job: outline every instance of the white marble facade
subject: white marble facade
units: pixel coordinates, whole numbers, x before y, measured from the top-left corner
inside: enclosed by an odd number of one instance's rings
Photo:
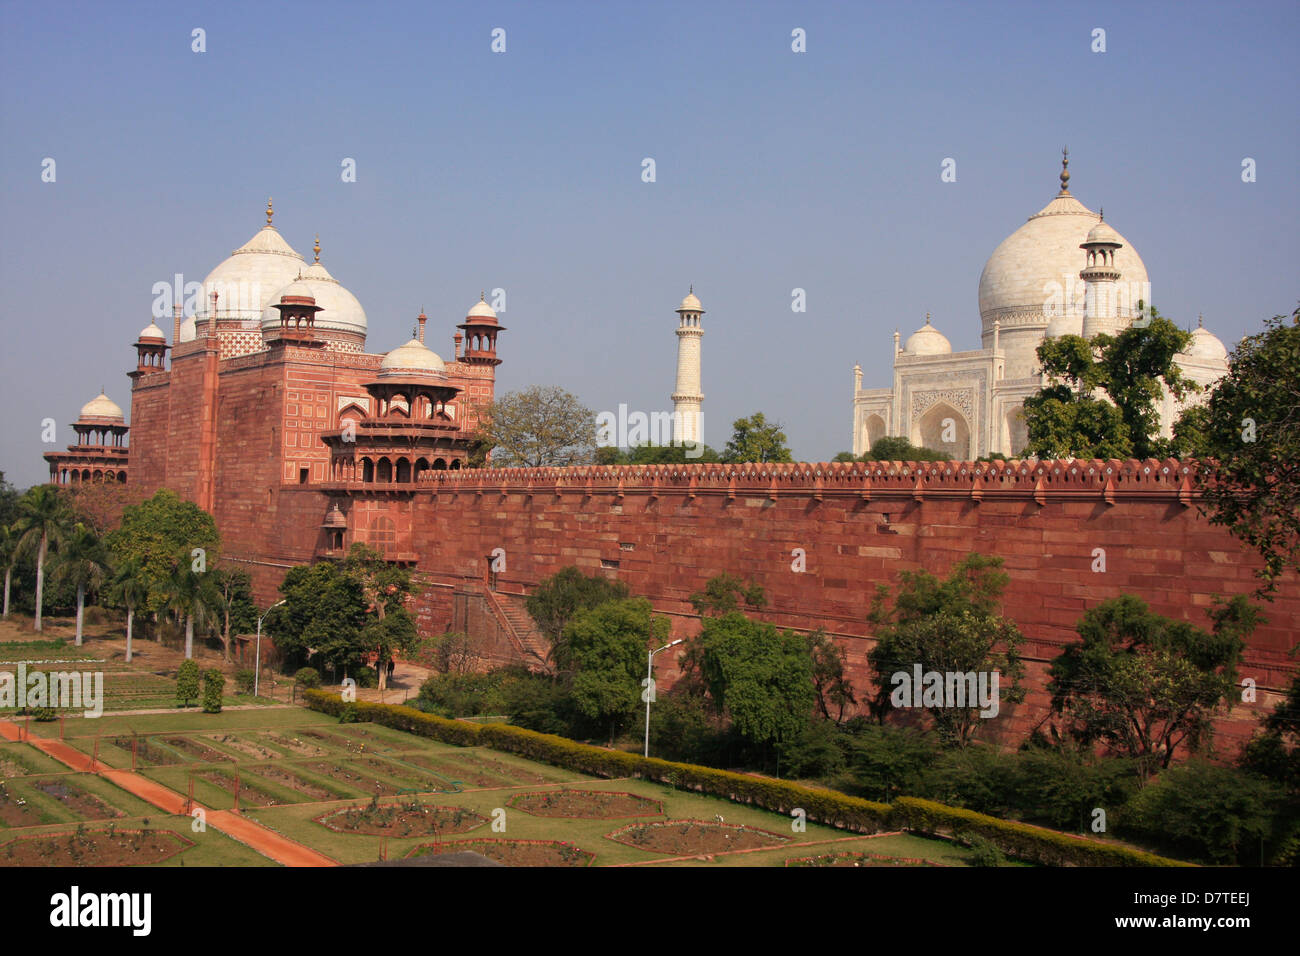
[[[854,367],[853,454],[862,455],[880,436],[904,436],[916,445],[950,454],[954,460],[968,460],[995,453],[1017,458],[1028,443],[1021,405],[1047,382],[1037,367],[1036,347],[1048,336],[1119,331],[1133,322],[1139,300],[1149,304],[1154,300],[1144,264],[1130,243],[1069,193],[1068,156],[1063,162],[1060,193],[994,250],[980,278],[981,349],[954,352],[948,339],[934,327],[930,318],[902,344],[895,331],[892,387],[863,389],[861,367]],[[1207,330],[1198,327],[1188,350],[1177,359],[1185,374],[1202,385],[1211,385],[1227,371],[1225,346]],[[1168,394],[1162,406],[1162,434],[1169,437],[1181,406]]]

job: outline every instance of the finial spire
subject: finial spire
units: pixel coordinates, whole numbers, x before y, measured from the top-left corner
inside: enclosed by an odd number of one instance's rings
[[[412,339],[417,339],[418,335],[418,325],[413,325],[412,330]]]
[[[693,294],[693,283],[691,283],[689,287],[689,294]]]
[[[1203,314],[1198,313],[1198,328],[1203,328]]]
[[[269,196],[266,211],[267,222],[266,222],[267,226],[272,226],[273,211],[272,200]]]
[[[485,301],[485,291],[484,289],[481,293],[480,300],[481,302]]]
[[[319,264],[320,258],[320,250],[319,235],[317,234],[315,238],[314,248],[315,262]]]
[[[1099,207],[1099,222],[1104,220],[1104,207]]]
[[[1068,187],[1070,176],[1068,169],[1068,146],[1063,148],[1062,153],[1062,170],[1060,174],[1061,194],[1068,194],[1069,189]]]
[[[931,321],[931,313],[927,311],[926,316],[926,325],[930,325]]]

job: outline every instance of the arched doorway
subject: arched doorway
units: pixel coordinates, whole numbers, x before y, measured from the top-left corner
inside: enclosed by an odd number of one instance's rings
[[[948,402],[940,401],[923,414],[913,426],[912,443],[945,454],[956,460],[969,460],[972,456],[970,445],[970,428],[965,416]]]

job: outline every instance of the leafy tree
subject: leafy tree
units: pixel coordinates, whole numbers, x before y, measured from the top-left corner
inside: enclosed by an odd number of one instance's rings
[[[1053,712],[1064,716],[1073,734],[1083,745],[1105,742],[1118,753],[1138,759],[1144,771],[1155,765],[1167,768],[1181,745],[1195,752],[1208,742],[1212,718],[1236,682],[1236,666],[1249,635],[1260,618],[1258,612],[1241,595],[1212,611],[1213,631],[1209,634],[1187,622],[1168,619],[1152,612],[1142,599],[1125,595],[1104,602],[1086,612],[1076,626],[1082,642],[1069,645],[1049,668]]]
[[[728,463],[789,462],[793,460],[787,444],[787,438],[779,424],[767,422],[763,413],[757,411],[753,416],[736,420],[733,424],[733,435],[725,447],[721,460]]]
[[[849,451],[840,451],[832,458],[832,462],[841,462],[850,463],[858,461],[860,459]]]
[[[10,610],[10,593],[12,572],[19,558],[18,536],[8,524],[0,524],[0,564],[4,569],[3,617],[8,618]]]
[[[124,508],[121,526],[106,535],[106,542],[115,564],[133,558],[139,562],[149,597],[140,609],[149,612],[160,611],[167,604],[177,566],[178,554],[184,553],[187,567],[193,557],[193,549],[202,549],[204,565],[216,565],[220,542],[214,519],[196,505],[181,498],[170,490],[162,489],[143,502]]]
[[[21,555],[35,553],[36,567],[35,610],[34,629],[42,631],[42,613],[44,593],[45,564],[51,547],[58,547],[71,530],[72,522],[71,510],[54,485],[38,485],[28,490],[19,501],[19,515],[14,529],[18,539],[16,548]]]
[[[185,621],[185,655],[187,659],[192,657],[194,630],[196,626],[203,628],[215,621],[220,598],[216,585],[215,575],[205,570],[196,570],[195,561],[190,558],[190,552],[182,551],[173,561],[171,572],[161,586],[164,601],[163,609],[174,613]]]
[[[258,610],[253,600],[250,575],[242,569],[228,569],[218,567],[213,572],[213,596],[212,609],[215,620],[221,624],[217,634],[223,646],[224,660],[231,661],[231,633],[246,633],[256,627]]]
[[[202,708],[205,713],[220,713],[222,709],[223,693],[225,677],[219,669],[213,668],[206,671],[203,676],[203,691]]]
[[[744,582],[738,578],[729,574],[722,574],[709,579],[702,591],[693,593],[688,599],[700,616],[721,616],[738,611],[742,605],[756,609],[764,608],[767,603],[765,592],[761,585],[751,582]]]
[[[1300,670],[1293,675],[1286,695],[1263,721],[1262,733],[1256,734],[1243,750],[1240,765],[1251,771],[1280,783],[1294,796],[1300,797]]]
[[[361,634],[363,642],[369,650],[378,654],[378,685],[380,690],[386,689],[387,681],[386,665],[396,651],[411,652],[418,641],[414,622],[403,609],[410,592],[411,581],[409,570],[387,561],[376,551],[360,543],[353,543],[343,564],[343,572],[359,581],[368,604],[367,613],[373,613],[374,618]],[[403,616],[390,627],[384,624],[389,613],[401,610]]]
[[[113,569],[109,592],[111,601],[127,609],[125,661],[131,662],[133,654],[132,644],[135,611],[147,600],[148,592],[144,583],[142,565],[138,559],[128,558]]]
[[[1288,326],[1281,315],[1267,321],[1265,331],[1242,340],[1230,357],[1228,374],[1216,384],[1206,403],[1185,411],[1176,428],[1177,439],[1184,451],[1215,460],[1214,466],[1197,475],[1205,503],[1200,506],[1213,523],[1229,528],[1232,534],[1260,553],[1265,565],[1257,574],[1262,582],[1256,596],[1271,596],[1285,570],[1300,573],[1300,306]]]
[[[901,572],[897,597],[889,608],[890,587],[879,585],[868,618],[878,642],[867,657],[877,676],[878,690],[870,706],[880,720],[894,708],[892,676],[901,672],[912,678],[917,664],[923,673],[999,673],[999,700],[1018,703],[1025,694],[1019,682],[1025,671],[1017,650],[1024,641],[1014,623],[998,614],[999,598],[1009,579],[1001,569],[1002,559],[970,554],[954,567],[947,578],[942,580],[924,570]],[[927,709],[944,743],[967,746],[981,719],[978,701],[958,707],[950,700],[948,706]]]
[[[492,464],[497,467],[559,467],[592,463],[595,459],[596,415],[572,394],[556,386],[532,386],[524,390],[504,394],[483,411],[476,439],[492,450]]]
[[[176,698],[181,707],[188,707],[191,701],[199,697],[199,671],[198,664],[191,659],[185,659],[181,664],[178,670],[176,688]]]
[[[54,485],[36,485],[18,500],[18,521],[14,529],[18,536],[18,552],[24,554],[36,553],[36,613],[35,628],[40,632],[40,612],[44,603],[45,579],[45,561],[51,548],[58,548],[73,529],[72,510]]]
[[[862,455],[861,460],[866,461],[947,461],[951,456],[946,453],[914,445],[904,436],[885,436],[876,440],[868,451]]]
[[[572,674],[572,695],[578,711],[609,728],[609,739],[612,746],[619,730],[634,718],[641,702],[641,683],[646,654],[652,641],[663,643],[671,628],[667,618],[653,616],[650,602],[641,597],[606,602],[579,613],[566,626],[558,660],[559,666]]]
[[[815,704],[811,662],[804,638],[762,622],[755,622],[734,611],[719,617],[705,618],[695,657],[704,686],[720,712],[726,711],[737,731],[756,745],[780,744],[796,736],[805,726]]]
[[[270,611],[266,626],[277,646],[292,660],[303,661],[314,655],[333,667],[347,666],[360,660],[361,631],[366,625],[366,601],[362,584],[356,577],[346,574],[333,562],[320,562],[312,565],[299,565],[289,569],[280,587],[286,603]]]
[[[846,710],[856,706],[857,701],[853,686],[847,675],[846,660],[846,651],[825,633],[824,628],[819,628],[806,636],[812,667],[812,676],[818,710],[824,719],[839,725],[844,723]]]
[[[558,658],[562,656],[567,626],[580,613],[610,601],[620,601],[628,598],[630,593],[626,583],[596,575],[588,576],[575,566],[567,566],[539,584],[526,600],[526,609],[548,640],[551,647],[545,659],[540,662],[547,670],[553,672]]]
[[[81,646],[83,642],[84,607],[87,590],[94,592],[103,586],[108,574],[108,556],[98,536],[92,529],[78,522],[65,539],[56,557],[53,573],[56,582],[76,588],[76,631],[75,646]]]
[[[1088,340],[1070,334],[1043,340],[1036,352],[1050,383],[1023,403],[1029,438],[1027,453],[1042,458],[1161,458],[1171,454],[1172,444],[1160,437],[1160,408],[1166,389],[1181,401],[1199,387],[1184,377],[1174,358],[1188,347],[1192,336],[1159,315],[1153,306],[1146,311],[1147,325],[1130,327],[1113,336],[1103,333]]]
[[[474,673],[483,659],[479,641],[462,632],[447,632],[433,639],[432,644],[432,663],[435,670],[444,675],[466,675]]]

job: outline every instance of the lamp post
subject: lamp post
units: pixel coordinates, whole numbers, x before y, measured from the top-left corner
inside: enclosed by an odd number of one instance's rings
[[[656,649],[648,652],[648,668],[645,689],[643,696],[646,703],[645,736],[645,745],[644,754],[648,759],[649,736],[650,705],[654,695],[653,690],[654,684],[652,674],[654,655],[684,642],[684,639],[679,639]]]
[[[257,625],[256,657],[255,666],[255,681],[254,696],[257,697],[260,685],[260,638],[263,619],[273,609],[285,603],[284,598],[271,606],[258,618]]]

